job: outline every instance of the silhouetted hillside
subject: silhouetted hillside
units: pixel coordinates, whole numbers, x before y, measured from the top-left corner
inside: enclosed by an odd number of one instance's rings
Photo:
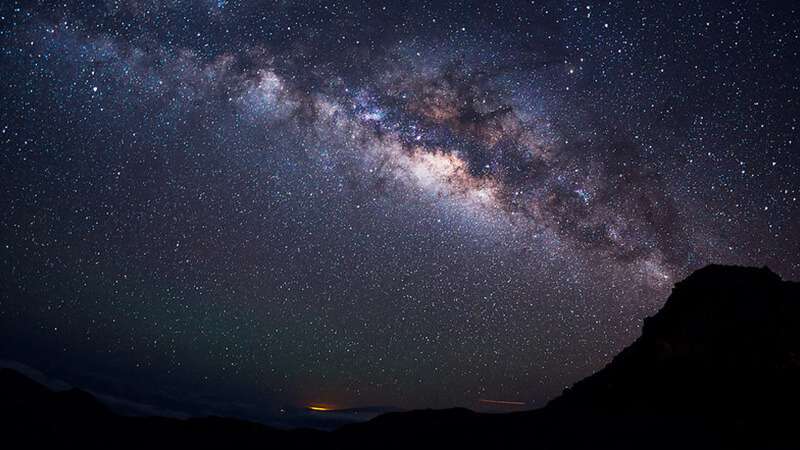
[[[312,445],[318,432],[311,430],[285,431],[242,420],[210,417],[184,420],[159,417],[128,417],[115,414],[87,392],[77,389],[55,392],[11,369],[0,369],[0,431],[4,441],[23,443],[18,447],[40,448],[47,446],[70,448],[80,447],[101,448],[226,448],[263,448],[267,445],[289,445],[299,441],[301,434],[304,445]]]
[[[365,423],[344,426],[333,433],[307,430],[283,431],[240,420],[213,418],[183,420],[162,418],[137,418],[115,415],[86,392],[75,390],[55,392],[9,369],[0,370],[0,419],[6,438],[20,438],[32,444],[62,444],[119,448],[165,447],[228,448],[430,448],[523,446],[538,449],[573,448],[800,448],[800,434],[795,432],[800,391],[800,284],[784,281],[767,269],[708,265],[677,284],[662,310],[644,322],[642,336],[595,374],[575,384],[543,409],[520,413],[489,415],[464,409],[426,410],[385,414]]]
[[[676,285],[663,308],[654,316],[645,320],[641,337],[623,351],[604,369],[578,383],[548,405],[548,409],[585,409],[603,412],[630,413],[666,413],[728,416],[733,419],[762,414],[766,411],[792,411],[800,400],[800,284],[783,281],[768,269],[721,266],[707,266]]]

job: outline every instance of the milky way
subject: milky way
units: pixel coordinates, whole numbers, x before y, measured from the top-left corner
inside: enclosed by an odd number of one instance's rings
[[[303,405],[430,407],[508,405],[536,408],[571,383],[597,369],[637,334],[641,318],[656,311],[675,282],[708,262],[767,265],[789,279],[800,276],[798,193],[798,24],[795,10],[712,3],[680,9],[629,4],[534,2],[500,4],[180,2],[125,1],[69,4],[54,8],[31,1],[2,5],[2,210],[0,220],[2,359],[17,361],[110,395],[189,414],[227,414],[292,425]]]

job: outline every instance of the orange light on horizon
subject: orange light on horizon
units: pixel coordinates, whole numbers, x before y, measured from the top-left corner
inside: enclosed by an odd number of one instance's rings
[[[307,409],[311,411],[323,412],[336,410],[335,409],[332,405],[317,404],[313,404],[308,406],[307,405]]]

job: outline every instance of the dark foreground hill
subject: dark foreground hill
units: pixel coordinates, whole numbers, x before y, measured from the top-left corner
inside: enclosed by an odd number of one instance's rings
[[[662,310],[644,322],[642,336],[599,372],[577,383],[541,410],[493,416],[460,409],[385,414],[365,423],[349,425],[331,433],[308,430],[283,431],[240,420],[215,418],[188,419],[122,417],[111,412],[89,394],[78,390],[55,392],[11,370],[0,370],[0,428],[4,440],[17,439],[37,448],[42,444],[66,447],[148,448],[454,448],[481,448],[522,447],[534,449],[579,448],[800,448],[800,284],[784,281],[767,269],[720,266],[707,266],[677,284]]]

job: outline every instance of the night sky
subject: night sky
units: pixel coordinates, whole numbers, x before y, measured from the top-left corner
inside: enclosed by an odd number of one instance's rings
[[[707,263],[766,265],[787,279],[800,279],[800,20],[795,2],[454,2],[131,1],[1,2],[0,28],[0,357],[116,399],[187,414],[224,414],[289,425],[306,405],[496,408],[483,400],[516,401],[535,409],[579,379],[600,368],[640,333],[641,319],[659,310],[674,283]]]

